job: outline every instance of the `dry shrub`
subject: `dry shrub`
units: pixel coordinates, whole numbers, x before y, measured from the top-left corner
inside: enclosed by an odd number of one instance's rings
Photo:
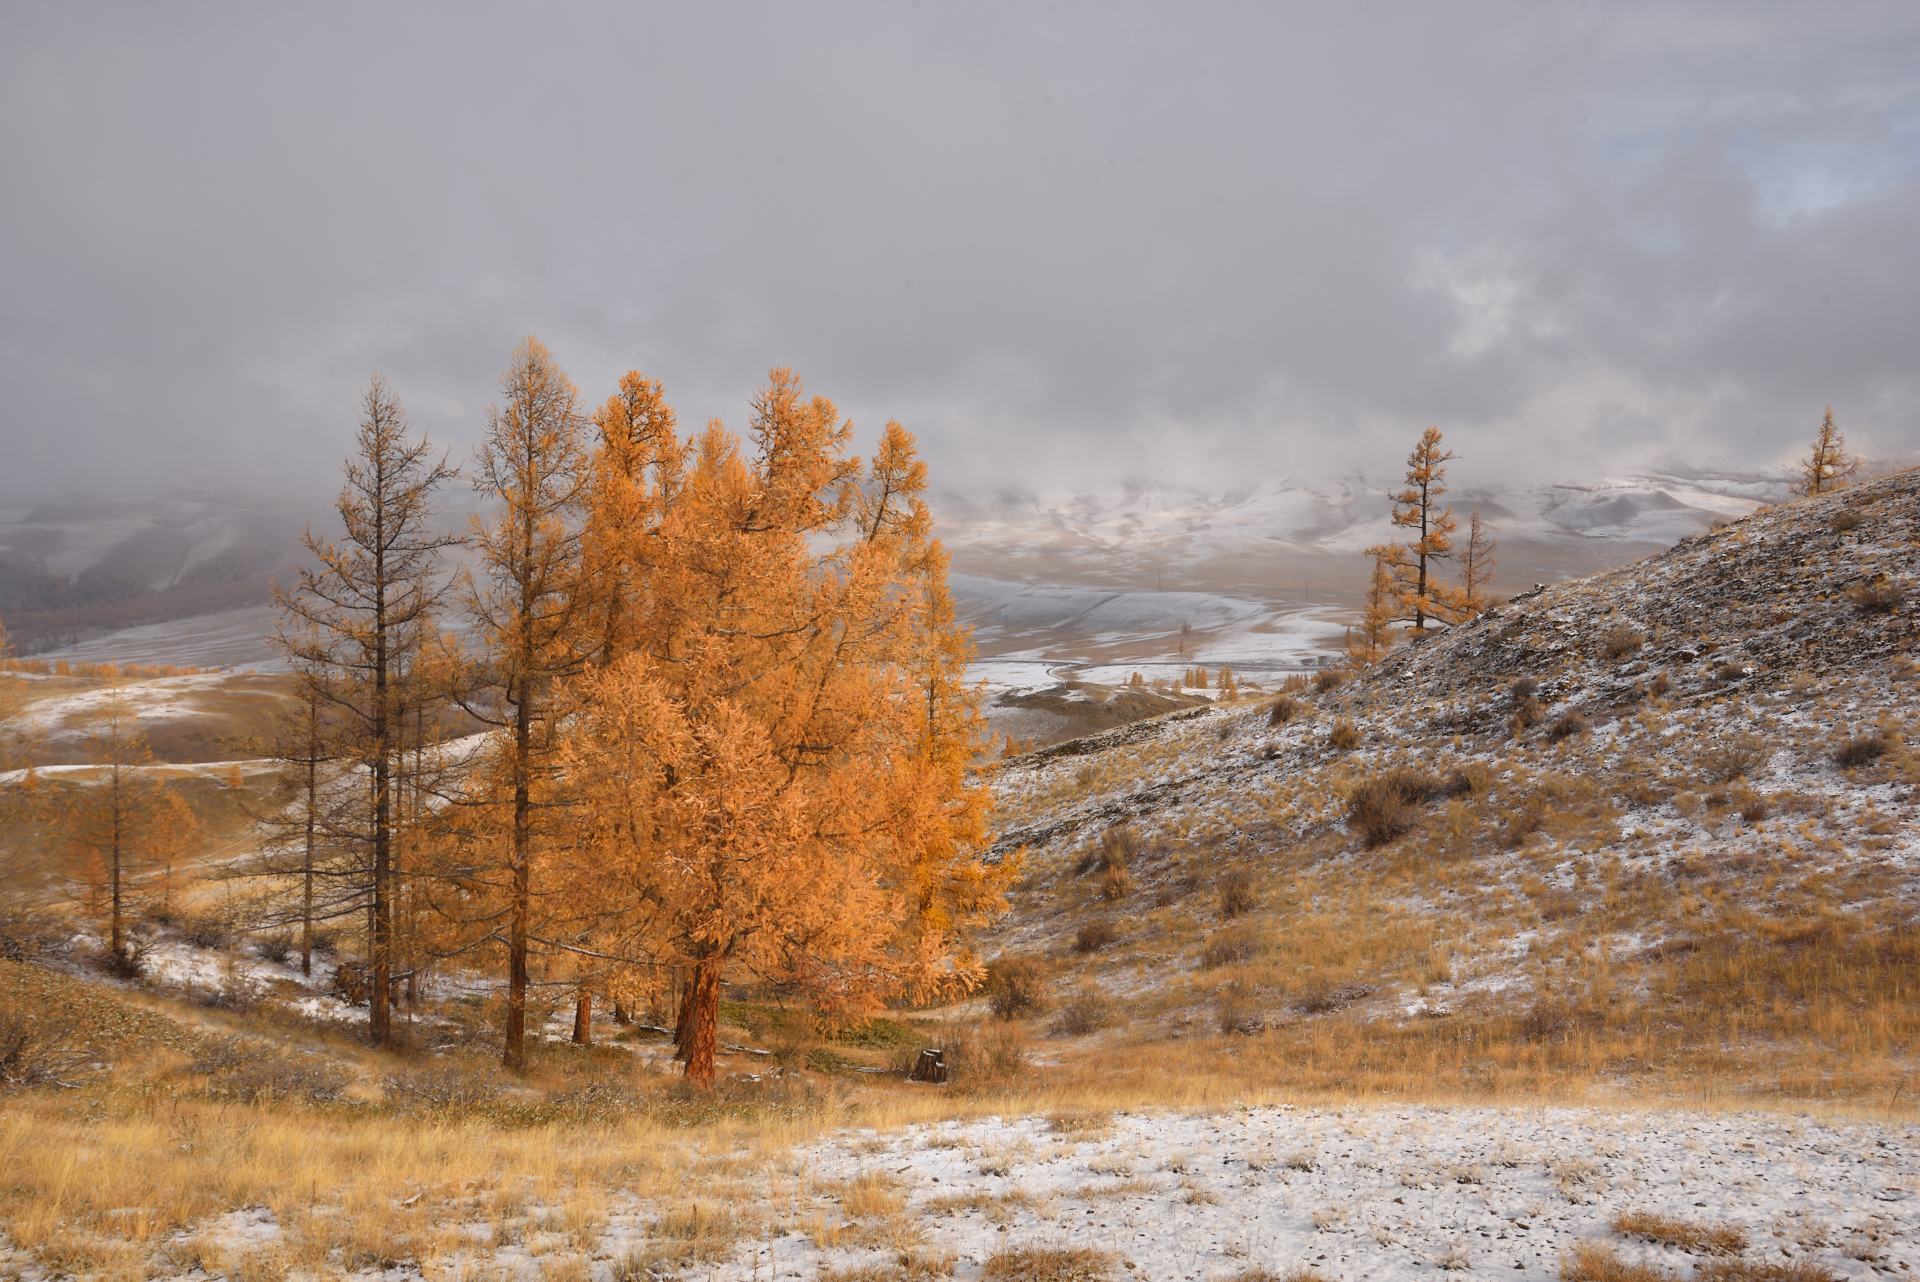
[[[1516,703],[1524,699],[1533,697],[1539,689],[1539,682],[1533,677],[1521,677],[1514,680],[1509,687],[1511,696]]]
[[[1118,1258],[1110,1252],[1087,1248],[1027,1246],[1009,1246],[990,1256],[983,1269],[981,1282],[1102,1282],[1113,1277]]]
[[[1561,1260],[1560,1274],[1561,1282],[1675,1282],[1675,1274],[1656,1266],[1626,1262],[1611,1245],[1597,1242],[1581,1242]]]
[[[1243,927],[1217,933],[1208,939],[1203,952],[1202,968],[1211,969],[1257,958],[1264,949],[1264,940],[1258,932]]]
[[[731,1209],[723,1203],[694,1201],[686,1207],[669,1210],[662,1218],[649,1226],[651,1235],[670,1251],[669,1259],[716,1262],[730,1258],[743,1230]]]
[[[1740,808],[1743,819],[1750,823],[1757,823],[1769,817],[1772,809],[1768,799],[1758,794],[1753,794],[1744,800]]]
[[[1127,897],[1134,889],[1134,880],[1124,868],[1110,868],[1102,876],[1100,882],[1100,893],[1103,900],[1110,903],[1119,901]]]
[[[1223,879],[1220,889],[1220,909],[1222,917],[1229,920],[1251,913],[1257,905],[1252,878],[1243,870],[1234,870]]]
[[[1350,751],[1359,747],[1362,742],[1362,735],[1355,723],[1348,718],[1340,718],[1331,728],[1328,742],[1332,748],[1343,751]]]
[[[264,937],[256,940],[256,951],[263,960],[276,964],[284,963],[293,951],[293,941],[290,935],[282,933]]]
[[[1805,1259],[1778,1263],[1743,1258],[1704,1261],[1696,1269],[1693,1282],[1841,1282],[1839,1276],[1819,1265]]]
[[[232,939],[232,933],[227,923],[219,917],[208,915],[185,918],[180,925],[181,938],[187,943],[196,947],[211,949],[225,948]]]
[[[1378,991],[1373,985],[1355,982],[1338,985],[1319,983],[1309,986],[1295,999],[1294,1004],[1297,1009],[1306,1014],[1324,1014],[1341,1010]]]
[[[1078,871],[1083,873],[1090,871],[1126,871],[1137,852],[1137,842],[1130,828],[1123,825],[1107,829],[1102,835],[1096,848],[1082,863]]]
[[[1075,951],[1083,954],[1097,951],[1118,941],[1121,937],[1117,926],[1110,920],[1098,919],[1083,924],[1076,932],[1074,943]]]
[[[1741,735],[1721,739],[1699,754],[1702,769],[1708,779],[1714,782],[1724,783],[1747,776],[1758,767],[1765,764],[1771,755],[1765,741],[1753,736]]]
[[[1889,751],[1890,745],[1887,739],[1879,733],[1849,738],[1832,752],[1833,760],[1844,768],[1855,768],[1873,764]]]
[[[1608,659],[1617,659],[1637,651],[1645,644],[1645,636],[1641,631],[1628,625],[1622,624],[1613,626],[1604,632],[1601,639],[1602,648]]]
[[[1485,762],[1471,760],[1450,774],[1441,789],[1441,795],[1452,797],[1466,796],[1470,797],[1485,794],[1491,783],[1491,771]]]
[[[1568,738],[1587,733],[1590,728],[1589,722],[1580,712],[1570,710],[1555,721],[1545,732],[1547,742],[1556,743]]]
[[[1889,614],[1897,610],[1904,602],[1904,589],[1900,584],[1891,580],[1883,579],[1858,586],[1847,595],[1860,612],[1868,614]]]
[[[1830,520],[1830,529],[1837,533],[1845,533],[1859,527],[1863,522],[1863,518],[1860,512],[1856,509],[1850,507],[1843,509]]]
[[[1083,987],[1062,1003],[1050,1026],[1050,1031],[1058,1035],[1080,1036],[1092,1033],[1108,1026],[1114,1018],[1114,1004],[1106,994],[1097,988]]]
[[[1545,707],[1538,698],[1528,695],[1515,700],[1514,709],[1514,724],[1518,730],[1523,731],[1539,723],[1545,713]]]
[[[35,912],[17,909],[0,909],[0,959],[23,963],[32,963],[61,951],[70,933],[54,918]]]
[[[455,1063],[445,1063],[385,1078],[383,1082],[384,1095],[389,1105],[406,1111],[458,1111],[483,1107],[498,1099],[504,1090],[499,1075],[492,1067],[475,1068]]]
[[[0,997],[0,1087],[8,1091],[43,1086],[74,1088],[98,1072],[92,1068],[94,1053],[87,1044],[84,1020],[71,1009],[58,1006],[33,1008],[17,996]]]
[[[1336,669],[1322,669],[1316,673],[1313,679],[1313,687],[1317,693],[1324,694],[1340,686],[1346,680],[1346,675],[1343,671]]]
[[[1014,1023],[997,1022],[985,1025],[951,1024],[943,1032],[944,1049],[951,1079],[979,1088],[1011,1083],[1024,1076],[1031,1067],[1025,1037]]]
[[[1430,776],[1414,770],[1397,768],[1362,781],[1349,798],[1347,822],[1350,829],[1360,835],[1368,849],[1386,844],[1414,827],[1426,802],[1442,790],[1442,785]]]
[[[1229,986],[1221,995],[1216,1013],[1218,1030],[1222,1036],[1259,1034],[1269,1026],[1265,1015],[1252,1004],[1249,993],[1239,984]]]
[[[244,1103],[269,1103],[279,1100],[333,1101],[342,1098],[353,1081],[352,1075],[339,1066],[313,1055],[295,1056],[243,1038],[229,1037],[210,1044],[187,1066],[189,1072],[208,1076],[207,1095]]]
[[[1747,1248],[1746,1232],[1735,1224],[1700,1224],[1643,1210],[1632,1210],[1617,1214],[1612,1226],[1617,1232],[1697,1254],[1730,1256],[1739,1254]]]
[[[1289,723],[1300,712],[1300,703],[1289,696],[1281,695],[1268,708],[1268,723],[1270,727],[1278,728]]]
[[[1564,1003],[1547,997],[1541,997],[1517,1019],[1515,1030],[1520,1038],[1529,1042],[1547,1042],[1568,1028],[1572,1022],[1569,1010]]]
[[[1042,1012],[1046,1006],[1045,984],[1046,972],[1044,965],[1035,958],[1004,956],[988,964],[985,989],[991,1009],[997,1018],[1008,1020]]]
[[[1528,798],[1522,805],[1509,814],[1500,831],[1500,843],[1507,848],[1517,848],[1545,826],[1550,813],[1539,798]]]

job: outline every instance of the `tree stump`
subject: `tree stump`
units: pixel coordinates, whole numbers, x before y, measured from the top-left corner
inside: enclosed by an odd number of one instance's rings
[[[908,1076],[908,1080],[917,1082],[944,1083],[948,1082],[948,1068],[942,1049],[930,1048],[922,1051]]]

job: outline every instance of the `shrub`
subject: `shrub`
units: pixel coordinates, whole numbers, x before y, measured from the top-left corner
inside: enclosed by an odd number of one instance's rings
[[[1001,1250],[988,1259],[981,1275],[984,1282],[1098,1282],[1113,1277],[1118,1260],[1109,1252],[1087,1248],[1019,1246]]]
[[[31,963],[60,950],[68,934],[56,919],[30,911],[10,909],[0,911],[0,959],[24,963]]]
[[[1117,902],[1125,898],[1132,891],[1134,884],[1133,877],[1123,868],[1110,868],[1102,877],[1100,883],[1100,891],[1102,899],[1108,902]]]
[[[0,998],[0,1088],[9,1091],[40,1086],[75,1087],[96,1072],[91,1066],[95,1055],[86,1042],[84,1019],[67,1007],[36,1007],[11,996]]]
[[[1617,659],[1638,651],[1645,643],[1645,636],[1641,631],[1628,625],[1622,624],[1611,627],[1602,634],[1601,643],[1603,651],[1609,659]]]
[[[1004,956],[988,964],[985,988],[990,1007],[996,1017],[1006,1021],[1045,1010],[1045,968],[1037,959]]]
[[[1470,761],[1449,774],[1440,794],[1450,797],[1467,796],[1477,796],[1486,792],[1491,782],[1491,773],[1485,762]]]
[[[1290,722],[1300,712],[1300,704],[1289,696],[1283,694],[1270,705],[1268,712],[1268,725],[1277,728]]]
[[[256,944],[258,954],[263,960],[277,964],[285,962],[293,950],[292,936],[285,934],[276,934],[259,939]]]
[[[1076,991],[1060,1008],[1050,1026],[1050,1031],[1059,1035],[1080,1036],[1100,1030],[1112,1022],[1114,1011],[1112,1000],[1097,988],[1085,987]]]
[[[1747,776],[1757,767],[1764,764],[1771,755],[1765,742],[1752,736],[1737,736],[1716,741],[1713,746],[1700,753],[1699,758],[1704,773],[1711,782],[1725,783]]]
[[[1862,613],[1875,614],[1887,614],[1897,610],[1904,601],[1904,590],[1900,584],[1890,580],[1883,579],[1854,588],[1848,596]]]
[[[1218,1029],[1221,1034],[1227,1036],[1238,1034],[1247,1035],[1256,1034],[1266,1029],[1268,1021],[1264,1014],[1252,1005],[1238,985],[1231,985],[1221,996],[1217,1010]]]
[[[389,1076],[383,1080],[383,1091],[388,1104],[400,1109],[420,1111],[457,1111],[482,1107],[497,1100],[503,1092],[498,1072],[491,1067],[475,1069],[456,1063],[446,1063],[400,1075]]]
[[[206,916],[185,918],[180,925],[182,940],[196,947],[214,949],[226,947],[232,936],[226,924],[216,917]]]
[[[1648,1211],[1621,1211],[1611,1225],[1617,1232],[1697,1254],[1736,1256],[1745,1251],[1747,1244],[1746,1232],[1735,1224],[1700,1224]]]
[[[1522,700],[1533,697],[1538,691],[1539,685],[1538,681],[1531,677],[1522,677],[1515,680],[1510,687],[1512,697],[1516,703]]]
[[[1889,742],[1883,737],[1876,733],[1849,739],[1836,748],[1832,755],[1835,762],[1845,768],[1854,768],[1869,765],[1875,762],[1889,750]]]
[[[301,1098],[315,1103],[342,1098],[352,1080],[351,1075],[336,1065],[314,1056],[293,1057],[238,1038],[227,1038],[204,1049],[187,1070],[210,1077],[207,1092],[215,1097],[248,1103]]]
[[[1016,1024],[999,1023],[987,1026],[952,1024],[943,1031],[942,1040],[951,1079],[978,1085],[1009,1082],[1023,1076],[1030,1067],[1026,1040]]]
[[[1343,751],[1350,751],[1359,747],[1362,741],[1362,735],[1358,728],[1350,719],[1343,718],[1335,722],[1329,734],[1329,743],[1331,747]]]
[[[1516,701],[1514,712],[1514,721],[1518,731],[1523,731],[1538,723],[1544,717],[1545,706],[1535,697],[1528,695]]]
[[[1316,984],[1303,991],[1295,1001],[1296,1007],[1304,1013],[1313,1014],[1331,1013],[1345,1008],[1377,991],[1374,986],[1355,982],[1340,985]]]
[[[1076,933],[1074,944],[1075,951],[1083,954],[1100,950],[1118,941],[1121,935],[1113,922],[1103,919],[1083,923]]]
[[[1546,731],[1545,736],[1548,743],[1556,743],[1568,738],[1587,733],[1590,727],[1586,718],[1577,711],[1570,710],[1555,721]]]
[[[1646,684],[1645,691],[1647,695],[1657,698],[1665,696],[1671,690],[1671,682],[1666,672],[1662,671]]]
[[[1222,881],[1220,891],[1220,911],[1224,918],[1231,919],[1250,913],[1256,906],[1256,899],[1251,879],[1245,871],[1235,870]]]
[[[1201,967],[1211,969],[1252,959],[1258,956],[1262,950],[1263,942],[1258,934],[1250,930],[1242,928],[1217,933],[1208,939],[1203,952]]]
[[[1313,678],[1313,685],[1316,693],[1324,694],[1340,686],[1345,681],[1345,673],[1337,669],[1320,669]]]
[[[1830,523],[1830,528],[1837,533],[1844,533],[1859,527],[1863,522],[1863,518],[1857,509],[1847,508],[1834,515]]]
[[[1383,845],[1412,829],[1419,817],[1421,808],[1441,787],[1432,777],[1407,769],[1395,769],[1362,781],[1349,798],[1347,820],[1349,828],[1361,836],[1368,849]]]

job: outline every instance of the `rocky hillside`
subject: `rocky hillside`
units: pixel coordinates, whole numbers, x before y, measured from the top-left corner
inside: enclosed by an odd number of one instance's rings
[[[992,948],[1044,966],[1057,1036],[1138,1042],[1251,1030],[1273,1056],[1389,1086],[1418,1062],[1454,1064],[1472,1074],[1573,1073],[1621,1084],[1714,1068],[1757,1090],[1868,1090],[1903,1081],[1915,1032],[1920,765],[1906,742],[1920,685],[1920,473],[1902,473],[1832,495],[1767,508],[1623,569],[1526,593],[1470,624],[1399,648],[1366,672],[1324,675],[1279,697],[1161,718],[1008,762],[996,777],[1006,855],[1024,848],[1030,874]],[[1503,1044],[1505,1059],[1462,1048]]]

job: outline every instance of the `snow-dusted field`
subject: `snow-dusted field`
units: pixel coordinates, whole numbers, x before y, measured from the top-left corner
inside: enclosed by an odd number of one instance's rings
[[[799,1277],[874,1267],[873,1278],[893,1276],[901,1251],[971,1282],[995,1253],[1024,1247],[1087,1248],[1111,1254],[1115,1278],[1215,1282],[1260,1266],[1279,1274],[1302,1266],[1331,1280],[1436,1278],[1443,1270],[1519,1279],[1554,1278],[1574,1245],[1595,1240],[1685,1278],[1696,1261],[1682,1252],[1623,1236],[1611,1226],[1621,1211],[1651,1211],[1700,1226],[1731,1226],[1745,1233],[1745,1257],[1759,1263],[1809,1262],[1848,1279],[1910,1278],[1920,1261],[1920,1128],[1774,1114],[1624,1112],[1584,1109],[1403,1108],[1297,1109],[1282,1106],[1197,1115],[1151,1113],[1088,1118],[992,1118],[880,1132],[844,1132],[776,1157],[746,1182],[780,1204],[723,1202],[749,1231],[727,1259],[688,1265],[682,1273],[712,1280]],[[598,1246],[573,1260],[568,1276],[605,1278],[643,1249],[661,1215],[686,1209],[616,1198]],[[486,1225],[478,1222],[472,1251],[440,1262],[447,1276],[547,1277],[554,1245],[537,1234],[509,1245],[485,1246]],[[885,1187],[906,1201],[891,1223],[835,1234],[856,1184]],[[212,1232],[229,1245],[271,1249],[279,1234],[269,1211],[258,1207],[232,1214]],[[823,1250],[797,1221],[819,1207],[825,1236],[869,1243]],[[681,1192],[695,1203],[714,1195],[695,1178]],[[656,1275],[676,1271],[654,1251]]]

